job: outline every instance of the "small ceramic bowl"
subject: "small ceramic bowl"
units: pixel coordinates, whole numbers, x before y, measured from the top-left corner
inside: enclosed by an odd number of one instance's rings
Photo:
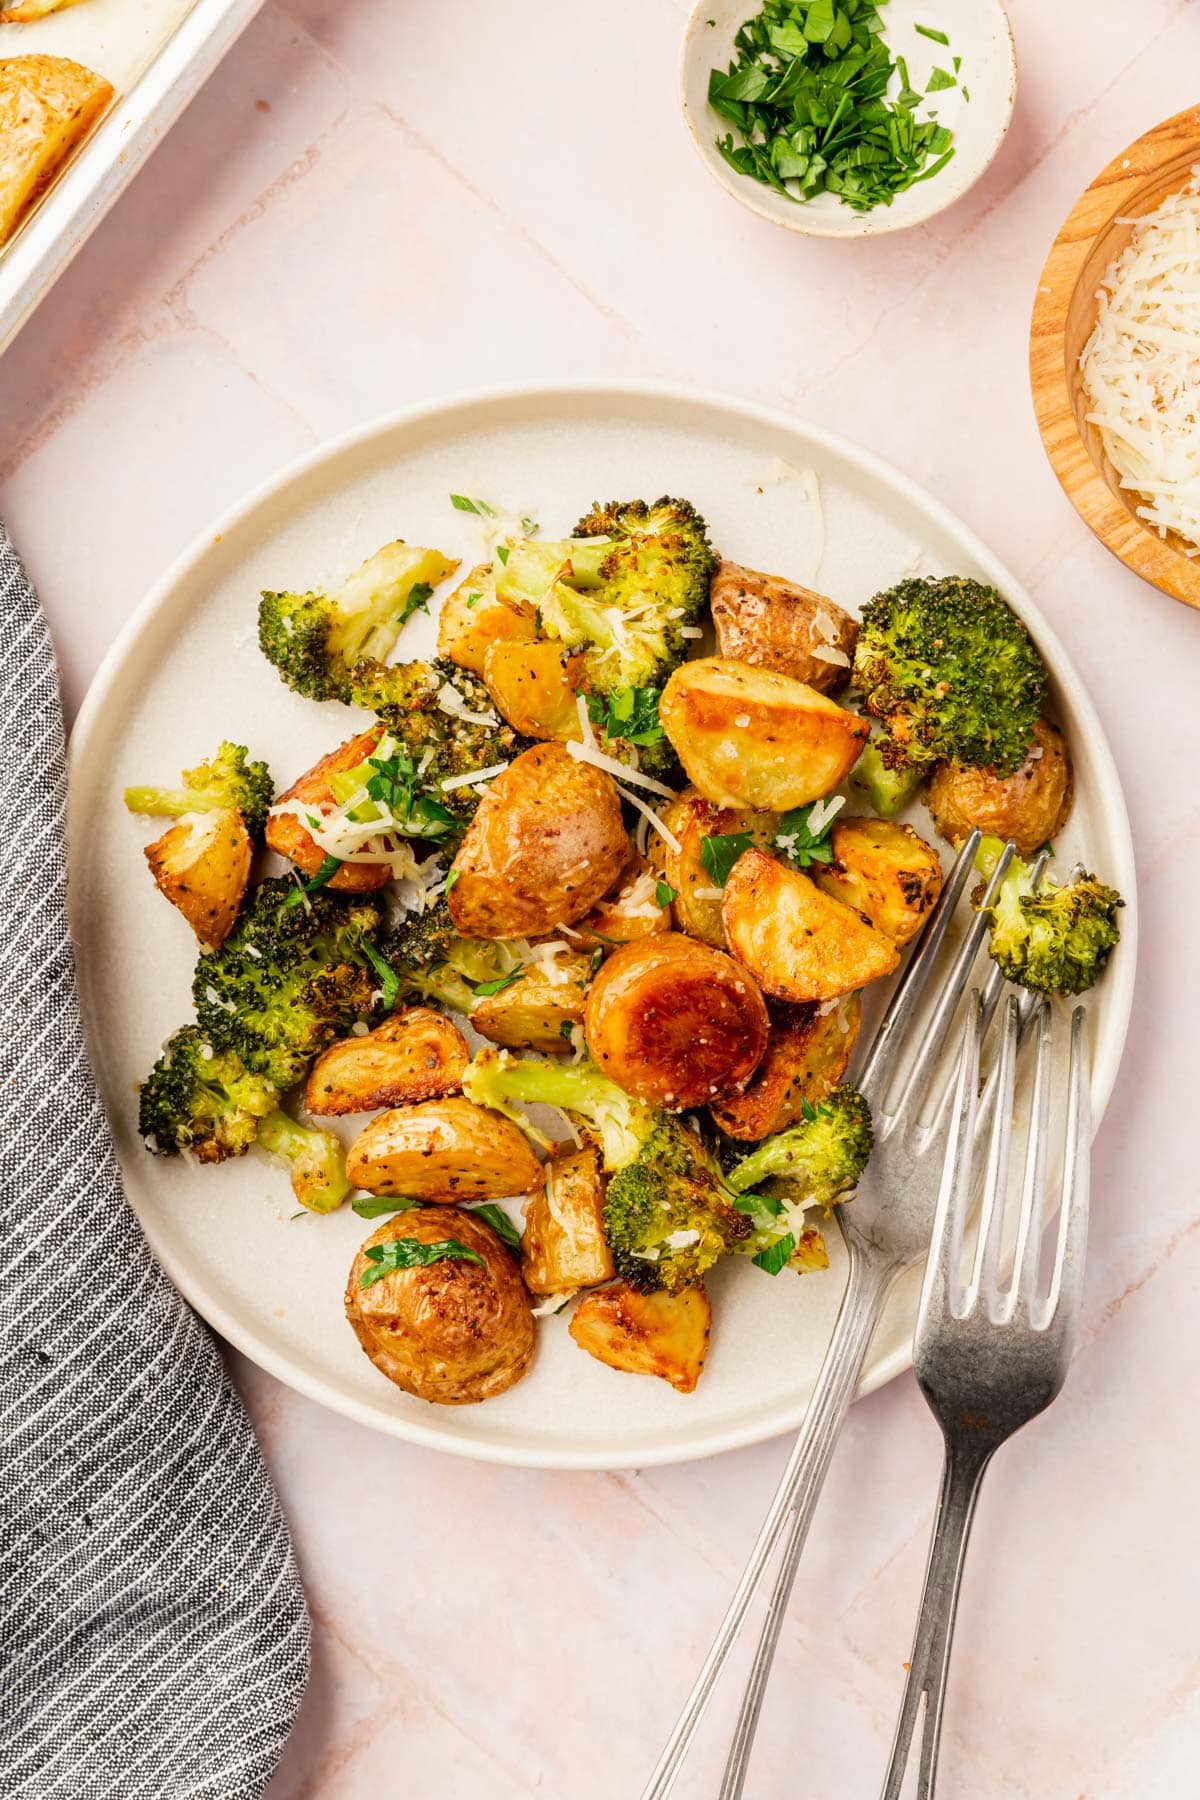
[[[960,58],[959,85],[930,94],[921,116],[932,110],[954,133],[954,157],[934,178],[916,183],[887,205],[860,214],[829,193],[800,204],[728,166],[715,141],[731,127],[707,106],[710,69],[730,66],[737,29],[758,10],[754,0],[698,0],[685,30],[680,69],[680,92],[683,115],[702,161],[722,187],[758,215],[806,236],[858,238],[897,231],[925,222],[959,199],[988,168],[1007,132],[1015,100],[1016,55],[1007,17],[1000,0],[890,0],[884,14],[884,35],[891,52],[905,59],[913,86],[923,93],[934,65],[950,70],[954,55]],[[917,23],[945,32],[950,41],[946,47],[916,32]]]
[[[1129,146],[1096,177],[1072,209],[1055,240],[1040,277],[1031,323],[1030,366],[1034,406],[1043,443],[1056,476],[1085,523],[1115,556],[1162,591],[1187,604],[1200,608],[1200,557],[1190,557],[1173,533],[1164,538],[1136,515],[1137,496],[1122,488],[1096,428],[1087,422],[1088,402],[1082,387],[1078,360],[1096,321],[1098,292],[1104,272],[1130,241],[1132,221],[1154,210],[1168,194],[1184,188],[1200,158],[1200,107],[1194,107],[1162,123]]]

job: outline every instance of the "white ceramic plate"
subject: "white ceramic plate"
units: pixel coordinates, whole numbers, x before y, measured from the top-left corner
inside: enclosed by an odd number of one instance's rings
[[[1111,1092],[1128,1019],[1136,944],[1135,879],[1126,810],[1100,723],[1065,653],[1004,567],[936,502],[872,456],[779,412],[676,388],[592,384],[497,392],[409,412],[340,441],[297,464],[217,523],[171,569],[126,627],[94,682],[74,731],[71,784],[71,898],[84,1016],[96,1072],[112,1119],[130,1198],[161,1261],[191,1303],[233,1344],[285,1382],[366,1424],[427,1445],[496,1461],[558,1467],[620,1468],[698,1457],[765,1438],[799,1424],[834,1319],[844,1278],[839,1235],[830,1230],[831,1272],[773,1281],[749,1265],[719,1268],[710,1282],[716,1319],[711,1354],[697,1393],[683,1398],[661,1382],[614,1373],[582,1353],[568,1337],[566,1316],[545,1320],[532,1373],[505,1396],[474,1408],[434,1408],[406,1397],[371,1367],[342,1317],[343,1280],[355,1248],[371,1228],[350,1212],[298,1219],[285,1174],[254,1154],[209,1170],[147,1155],[135,1131],[135,1087],[171,1031],[189,1016],[194,944],[181,918],[155,892],[140,854],[147,826],[124,811],[120,791],[129,781],[170,780],[230,735],[268,759],[281,786],[354,729],[348,708],[312,705],[286,690],[256,651],[258,590],[332,582],[396,534],[470,556],[473,521],[448,505],[449,492],[476,494],[564,533],[594,497],[688,495],[707,516],[715,544],[736,559],[810,581],[852,608],[906,573],[966,572],[995,583],[1026,618],[1054,675],[1055,703],[1075,752],[1078,799],[1060,857],[1081,853],[1127,896],[1123,944],[1092,998],[1093,1096],[1098,1118]],[[877,1386],[908,1366],[919,1279],[915,1271],[898,1286],[868,1358],[865,1386]],[[822,505],[815,507],[782,465],[817,474]]]
[[[935,177],[914,183],[889,205],[858,213],[829,193],[801,205],[729,167],[715,145],[732,128],[706,104],[712,67],[729,68],[738,29],[759,10],[752,0],[697,0],[684,34],[679,77],[683,115],[701,160],[723,188],[758,215],[803,235],[844,238],[880,235],[924,223],[963,196],[988,168],[1007,133],[1016,96],[1016,53],[1008,20],[1001,0],[972,0],[965,6],[950,0],[890,0],[882,14],[885,40],[893,55],[904,57],[913,86],[923,94],[935,65],[951,74],[954,55],[960,57],[959,86],[934,92],[918,112],[921,119],[933,114],[954,132],[954,158]],[[918,33],[917,23],[943,32],[951,40],[946,47]]]

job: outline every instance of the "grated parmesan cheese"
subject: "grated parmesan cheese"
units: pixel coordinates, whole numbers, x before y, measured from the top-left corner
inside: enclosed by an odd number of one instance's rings
[[[481,712],[468,708],[460,693],[448,680],[440,689],[437,698],[437,708],[451,717],[488,727],[499,728],[500,720],[494,711]]]
[[[601,768],[619,781],[634,782],[669,800],[676,799],[675,791],[653,778],[645,775],[601,751],[598,746],[587,715],[586,701],[583,695],[577,695],[577,710],[584,737],[582,742],[570,741],[566,743],[567,752],[576,760]]]

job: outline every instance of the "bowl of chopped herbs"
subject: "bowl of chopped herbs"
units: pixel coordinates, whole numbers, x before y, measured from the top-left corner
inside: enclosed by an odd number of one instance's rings
[[[755,0],[697,0],[685,34],[680,73],[683,114],[703,162],[724,188],[757,214],[798,232],[822,237],[859,237],[903,229],[924,222],[962,196],[990,164],[1006,134],[1015,99],[1016,61],[1011,31],[1001,0],[761,0],[761,11],[749,11]]]

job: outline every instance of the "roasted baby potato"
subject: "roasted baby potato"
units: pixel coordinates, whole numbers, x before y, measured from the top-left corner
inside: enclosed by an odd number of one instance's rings
[[[672,1108],[685,1109],[738,1090],[751,1076],[767,1045],[768,1019],[765,1004],[755,982],[729,955],[678,933],[667,933],[624,945],[612,953],[598,971],[588,992],[584,1024],[588,1049],[596,1064],[631,1094]]]
[[[558,925],[575,923],[606,893],[631,854],[616,787],[608,773],[572,758],[564,746],[545,742],[523,752],[489,785],[453,862],[454,879],[447,902],[456,928],[462,936],[495,939],[550,934]]]
[[[984,834],[1015,841],[1018,854],[1027,859],[1060,833],[1070,814],[1073,797],[1073,776],[1068,748],[1060,728],[1041,718],[1034,725],[1035,743],[1023,763],[1012,776],[1002,777],[988,769],[943,762],[934,769],[925,796],[938,832],[955,845],[977,826]]]
[[[576,1342],[592,1356],[611,1367],[626,1372],[658,1376],[682,1393],[691,1393],[696,1387],[707,1354],[711,1325],[711,1306],[702,1286],[688,1288],[672,1294],[661,1290],[646,1294],[621,1281],[586,1295],[576,1308],[568,1329]]]
[[[294,802],[298,808],[336,802],[328,778],[358,767],[373,755],[384,733],[384,726],[377,724],[351,738],[319,761],[275,801],[276,808]],[[272,810],[268,815],[265,831],[266,846],[291,862],[307,876],[316,875],[324,860],[324,854],[297,815]],[[331,891],[364,892],[382,887],[392,878],[387,863],[343,863],[327,884]]]
[[[669,678],[660,700],[659,717],[693,785],[707,798],[721,805],[783,812],[827,795],[847,776],[870,732],[867,723],[808,686],[785,675],[721,657],[684,662]]]
[[[781,863],[753,848],[736,861],[724,889],[723,918],[731,950],[768,995],[796,1002],[837,998],[892,972],[900,959],[892,940],[863,920],[852,908],[822,892],[806,874]]]
[[[365,1353],[384,1376],[416,1398],[443,1404],[466,1404],[494,1397],[513,1385],[526,1372],[534,1351],[535,1330],[529,1303],[512,1257],[490,1225],[467,1211],[420,1206],[388,1219],[366,1239],[354,1259],[345,1291],[345,1313]],[[400,1239],[412,1239],[423,1246],[453,1241],[475,1254],[471,1260],[458,1256],[391,1271],[364,1288],[361,1281],[378,1267],[365,1252]]]
[[[641,938],[666,932],[671,928],[671,904],[658,899],[660,876],[648,859],[635,855],[615,891],[604,898],[576,926],[579,941],[589,945],[633,942]]]
[[[675,928],[720,950],[727,946],[721,912],[722,890],[714,885],[712,876],[703,864],[702,847],[706,837],[746,832],[760,848],[770,849],[778,827],[778,815],[772,812],[753,811],[720,806],[689,788],[663,813],[663,821],[679,843],[678,854],[668,845],[665,849],[665,881],[676,891],[671,911]]]
[[[539,642],[497,642],[488,649],[483,670],[485,683],[500,713],[515,730],[527,737],[562,741],[582,739],[573,675],[582,671],[582,658],[565,656],[560,645],[547,640]]]
[[[56,55],[34,54],[0,59],[0,246],[8,240],[27,209],[49,183],[67,156],[75,149],[112,98],[114,89],[106,79],[78,63]]]
[[[184,816],[144,850],[152,875],[161,892],[183,915],[201,943],[215,950],[224,940],[234,925],[249,878],[252,854],[251,841],[242,816],[236,808]]]
[[[814,1103],[829,1094],[843,1079],[861,1024],[861,1003],[856,993],[822,1005],[814,1003],[793,1006],[776,1000],[768,1006],[771,1024],[766,1053],[743,1092],[712,1102],[709,1109],[714,1122],[726,1135],[737,1140],[757,1141],[784,1129],[801,1118],[804,1102]]]
[[[438,654],[478,675],[483,676],[487,652],[496,642],[532,642],[536,636],[536,623],[533,610],[521,602],[497,597],[493,567],[489,562],[475,566],[466,577],[443,601],[438,614]]]
[[[310,1115],[327,1116],[358,1113],[442,1098],[458,1092],[470,1054],[465,1039],[448,1017],[432,1008],[416,1006],[400,1010],[368,1034],[339,1039],[320,1055],[308,1075],[304,1104]]]
[[[527,1204],[522,1239],[521,1273],[527,1288],[536,1295],[569,1293],[610,1280],[615,1271],[603,1224],[604,1183],[596,1150],[590,1147],[558,1154],[547,1164],[545,1185]]]
[[[787,675],[823,693],[848,681],[857,633],[857,624],[843,609],[821,594],[775,576],[766,575],[731,562],[721,562],[712,580],[709,599],[722,657]]]
[[[440,1204],[483,1201],[528,1193],[542,1185],[542,1169],[525,1136],[513,1122],[457,1096],[393,1109],[374,1119],[352,1144],[347,1156],[347,1172],[352,1184],[375,1194],[400,1195]]]
[[[492,1042],[510,1048],[526,1047],[557,1054],[572,1050],[572,1031],[583,1024],[585,995],[591,972],[591,957],[564,944],[552,958],[525,964],[520,977],[494,994],[480,998],[470,1010],[471,1027]]]
[[[831,835],[832,863],[812,865],[811,876],[824,892],[847,903],[900,947],[913,939],[938,899],[943,884],[939,854],[909,825],[867,817],[838,818]]]

